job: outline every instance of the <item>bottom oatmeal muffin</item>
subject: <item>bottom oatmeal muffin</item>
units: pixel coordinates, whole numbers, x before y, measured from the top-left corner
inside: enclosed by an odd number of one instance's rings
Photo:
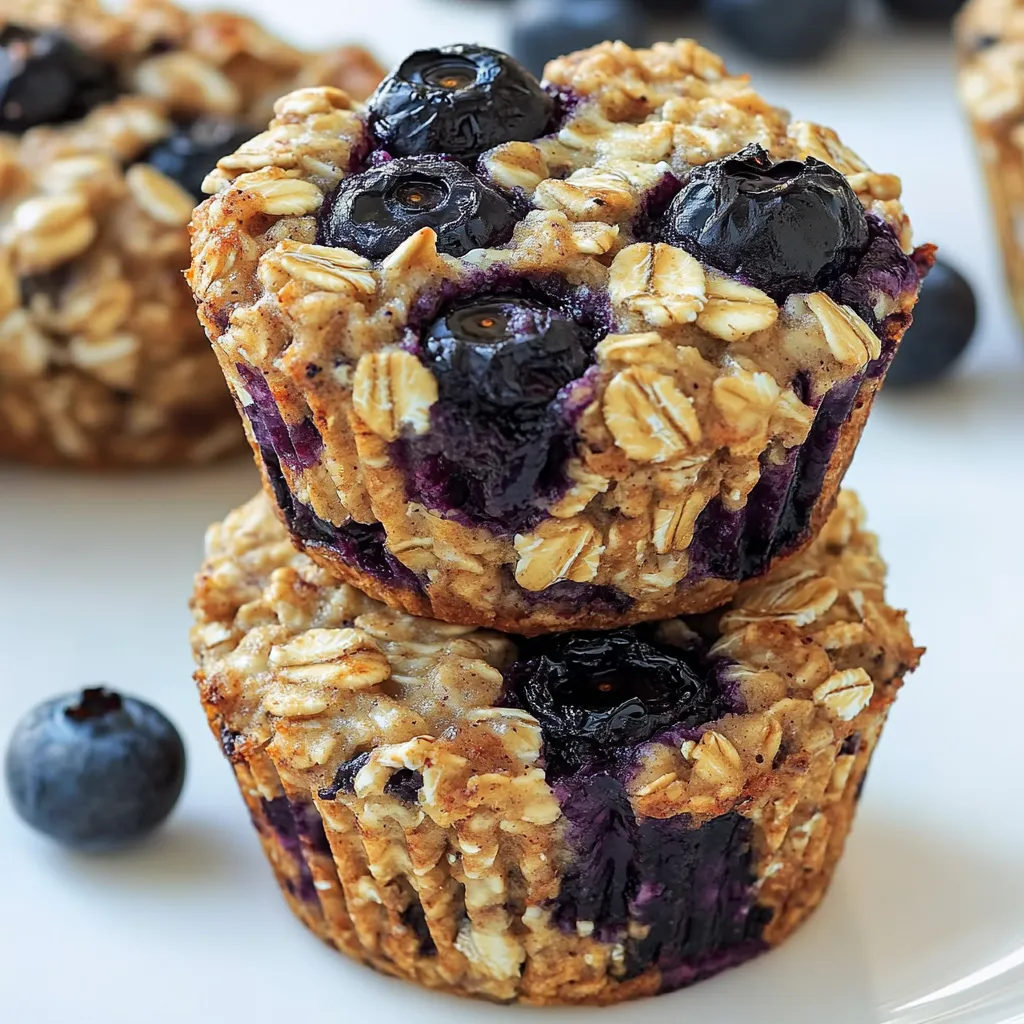
[[[613,631],[527,639],[412,617],[375,602],[294,551],[265,497],[256,498],[211,529],[194,597],[196,677],[210,723],[233,767],[263,846],[290,906],[313,931],[341,951],[382,971],[453,993],[532,1003],[609,1003],[679,988],[747,959],[783,941],[822,899],[845,842],[871,755],[903,678],[920,660],[903,616],[884,602],[884,566],[855,496],[847,491],[814,546],[767,579],[741,588],[732,604],[712,614]]]

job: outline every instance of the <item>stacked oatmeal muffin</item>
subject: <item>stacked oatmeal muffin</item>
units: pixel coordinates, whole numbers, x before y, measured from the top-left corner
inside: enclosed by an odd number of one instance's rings
[[[269,129],[220,162],[203,186],[214,195],[195,211],[189,281],[263,476],[265,492],[212,528],[193,600],[199,692],[285,895],[298,916],[328,943],[380,970],[450,992],[535,1003],[608,1003],[682,987],[780,943],[820,901],[841,853],[872,752],[899,687],[920,658],[902,615],[885,604],[885,568],[856,497],[839,489],[874,398],[906,327],[933,249],[913,248],[897,177],[873,172],[826,128],[790,120],[691,40],[640,50],[609,43],[550,63],[540,84],[507,55],[474,45],[413,53],[361,105],[336,88],[305,88],[278,100]]]
[[[0,0],[0,457],[39,463],[103,467],[206,461],[238,448],[242,440],[221,375],[211,357],[182,273],[189,260],[188,223],[206,172],[264,124],[276,96],[305,84],[342,86],[359,98],[370,94],[381,74],[369,54],[351,47],[312,55],[279,41],[248,18],[221,12],[188,13],[165,0],[132,0],[116,14],[94,0]]]

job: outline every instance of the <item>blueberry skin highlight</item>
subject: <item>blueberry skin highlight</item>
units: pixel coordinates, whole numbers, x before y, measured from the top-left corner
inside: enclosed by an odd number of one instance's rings
[[[942,260],[937,260],[922,282],[919,300],[913,314],[913,323],[905,335],[888,372],[885,386],[897,389],[908,389],[935,382],[948,374],[970,344],[977,326],[977,302],[970,284],[960,273]]]
[[[662,218],[662,240],[685,249],[715,269],[743,278],[781,302],[792,293],[812,292],[825,286],[850,267],[865,250],[870,239],[866,213],[843,174],[815,158],[774,162],[764,148],[753,144],[734,155],[694,169]]]
[[[0,131],[18,133],[40,125],[57,124],[84,117],[93,108],[116,97],[119,91],[114,68],[89,55],[63,34],[55,30],[39,31],[9,23],[0,32]]]
[[[319,244],[350,249],[371,260],[382,260],[417,231],[427,226],[436,232],[438,251],[459,258],[473,249],[502,244],[510,239],[517,219],[508,202],[494,189],[480,181],[460,163],[426,157],[397,159],[342,180],[331,198],[318,237]]]
[[[540,87],[535,78],[515,60],[499,51],[472,45],[459,45],[414,52],[384,79],[368,102],[370,132],[390,155],[400,157],[434,153],[468,161],[499,144],[511,141],[527,141],[545,133],[553,116],[554,102]]]
[[[26,823],[64,845],[84,851],[101,851],[121,848],[149,834],[168,816],[180,795],[185,775],[185,750],[176,728],[162,713],[148,703],[97,687],[66,695],[36,706],[17,724],[5,757],[5,776],[13,807]]]

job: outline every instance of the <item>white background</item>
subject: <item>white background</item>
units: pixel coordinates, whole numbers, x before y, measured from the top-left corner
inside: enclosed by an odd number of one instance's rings
[[[868,24],[826,65],[803,73],[764,69],[730,53],[733,68],[751,67],[763,92],[807,118],[832,124],[876,169],[901,173],[919,240],[933,240],[971,276],[983,303],[981,333],[963,369],[951,383],[915,397],[882,396],[849,478],[865,499],[891,565],[891,600],[906,608],[929,657],[902,695],[871,773],[857,829],[832,894],[810,923],[783,948],[738,971],[638,1008],[601,1011],[602,1020],[786,1022],[804,1024],[942,1020],[978,1023],[1024,1019],[1019,967],[1024,960],[1024,848],[1019,725],[1024,718],[1021,660],[1024,486],[1024,342],[1007,306],[979,176],[955,100],[949,47],[939,34],[886,35]],[[381,978],[334,955],[295,923],[277,894],[227,767],[210,737],[190,680],[187,600],[206,525],[255,491],[256,473],[246,461],[200,472],[104,478],[0,468],[0,744],[22,712],[42,698],[98,680],[157,702],[180,725],[189,747],[190,774],[181,804],[164,832],[138,850],[106,859],[68,855],[22,828],[0,794],[0,1020],[5,1024],[269,1021],[327,1024],[373,1019],[426,1022],[510,1020],[522,1011],[451,1000]],[[504,42],[503,8],[479,2],[310,0],[260,0],[248,6],[296,41],[321,45],[337,33],[371,44],[388,63],[416,46],[457,41]],[[538,1011],[530,1020],[584,1019],[572,1011]]]

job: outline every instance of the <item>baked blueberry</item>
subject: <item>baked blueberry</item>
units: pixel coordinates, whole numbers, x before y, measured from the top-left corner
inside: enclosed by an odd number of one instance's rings
[[[726,710],[712,683],[687,652],[643,637],[638,629],[623,629],[602,633],[569,633],[525,641],[519,657],[505,678],[520,701],[540,722],[549,756],[553,753],[570,763],[577,763],[599,752],[644,741],[671,725],[689,729],[712,720]]]
[[[950,20],[960,9],[964,4],[965,0],[884,0],[884,5],[898,16],[909,20],[938,22]]]
[[[488,526],[502,533],[513,534],[543,517],[543,508],[566,487],[564,467],[574,448],[573,403],[565,387],[583,376],[592,361],[593,337],[577,320],[541,302],[508,294],[478,298],[453,308],[424,332],[420,356],[438,379],[439,402],[434,405],[429,433],[401,440],[394,454],[404,471],[410,499],[464,522]]]
[[[542,75],[546,62],[561,55],[593,46],[609,39],[620,40],[634,46],[645,45],[647,36],[644,12],[629,0],[522,0],[514,7],[511,46],[513,54],[525,67],[538,76]]]
[[[467,161],[495,146],[512,140],[527,141],[546,132],[553,113],[553,102],[532,75],[516,61],[500,51],[473,45],[457,45],[418,51],[406,58],[380,85],[368,102],[370,129],[383,148],[396,157],[436,153]]]
[[[115,97],[118,92],[116,73],[112,67],[89,55],[63,34],[54,30],[38,31],[9,23],[0,33],[0,131],[19,133],[36,126],[61,123],[83,117],[94,107]]]
[[[86,850],[101,850],[121,847],[150,833],[168,816],[180,795],[185,773],[185,750],[176,728],[161,712],[144,702],[96,686],[46,702],[29,712],[17,725],[6,753],[5,778],[15,810],[29,825],[68,846]]]
[[[777,298],[822,288],[851,265],[869,244],[869,231],[864,209],[843,175],[818,159],[774,161],[762,147],[753,144],[739,153],[694,169],[664,215],[662,239],[685,249],[714,268],[746,280]]]
[[[397,159],[342,180],[335,191],[320,230],[320,243],[351,249],[372,260],[382,259],[395,250],[404,240],[425,226],[436,231],[438,251],[459,257],[473,249],[500,244],[510,239],[517,218],[503,196],[474,176],[463,164],[429,157]]]
[[[471,393],[475,399],[504,409],[550,403],[561,387],[582,374],[590,362],[587,333],[573,319],[541,303],[512,296],[494,296],[456,307],[433,324],[424,337],[423,345],[428,363],[438,379],[441,396],[461,401]]]
[[[815,60],[832,48],[848,27],[854,0],[704,0],[704,9],[712,23],[729,39],[753,55],[780,62],[797,62]]]
[[[913,323],[903,339],[887,375],[886,385],[897,388],[907,388],[933,382],[947,374],[969,345],[975,331],[977,320],[977,302],[971,286],[961,274],[942,260],[937,260],[921,285],[919,300],[913,314]]]
[[[233,152],[254,135],[253,130],[229,119],[207,117],[182,126],[174,133],[151,148],[142,158],[179,184],[199,202],[205,198],[202,188],[203,180],[221,158]]]

